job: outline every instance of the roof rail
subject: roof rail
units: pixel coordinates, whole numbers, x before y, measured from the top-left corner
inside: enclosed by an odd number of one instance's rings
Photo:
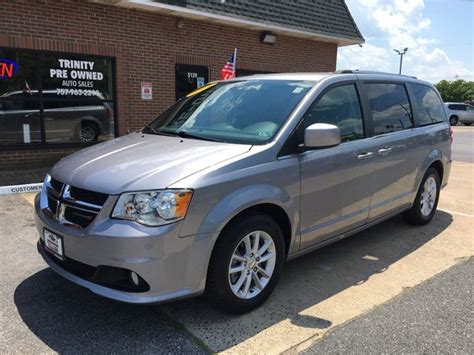
[[[376,71],[363,70],[355,69],[356,70],[348,69],[344,69],[342,70],[338,70],[333,73],[338,74],[370,74],[389,75],[397,75],[410,78],[417,79],[417,77],[413,76],[399,74],[393,73],[384,72]]]

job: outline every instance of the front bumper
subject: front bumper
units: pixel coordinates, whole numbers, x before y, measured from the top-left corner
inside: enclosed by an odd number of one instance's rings
[[[179,234],[181,222],[159,227],[146,227],[134,222],[108,219],[108,206],[104,205],[103,210],[86,229],[75,229],[61,224],[50,218],[46,206],[39,193],[35,200],[35,219],[37,228],[41,237],[45,228],[63,237],[64,256],[67,260],[92,269],[117,268],[135,272],[148,284],[147,291],[131,292],[105,286],[70,269],[62,267],[62,263],[57,261],[53,255],[45,251],[40,240],[38,244],[39,252],[48,265],[56,272],[65,278],[90,290],[95,293],[108,298],[130,303],[157,303],[197,295],[204,291],[208,264],[214,235],[210,234],[202,234],[181,238]]]

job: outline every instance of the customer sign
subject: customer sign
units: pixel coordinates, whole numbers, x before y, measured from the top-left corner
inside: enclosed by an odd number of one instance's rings
[[[37,192],[41,191],[41,190],[43,183],[34,183],[30,184],[18,185],[4,186],[0,186],[0,195],[7,195],[21,193],[30,193]]]

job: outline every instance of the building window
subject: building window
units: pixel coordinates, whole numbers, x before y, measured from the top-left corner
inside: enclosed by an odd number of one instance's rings
[[[185,96],[189,93],[204,85],[209,82],[209,68],[205,66],[192,65],[180,64],[176,64],[176,100],[177,100]]]
[[[5,71],[9,75],[0,76],[0,145],[61,144],[67,143],[84,144],[107,140],[115,137],[115,117],[114,113],[115,101],[113,63],[111,58],[94,56],[11,49],[0,48],[0,63],[14,63],[15,71]]]

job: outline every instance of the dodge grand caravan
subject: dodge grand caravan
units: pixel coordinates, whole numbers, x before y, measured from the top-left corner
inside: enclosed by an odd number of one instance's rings
[[[435,213],[441,188],[447,184],[451,160],[451,131],[439,93],[430,83],[399,75],[345,71],[327,74],[281,74],[259,75],[208,84],[178,101],[140,131],[76,152],[57,163],[46,177],[43,188],[35,201],[36,221],[40,237],[37,248],[50,267],[62,276],[103,296],[130,303],[155,303],[206,293],[215,304],[235,313],[249,311],[264,302],[272,292],[286,261],[358,232],[400,213],[412,225],[428,224]]]

